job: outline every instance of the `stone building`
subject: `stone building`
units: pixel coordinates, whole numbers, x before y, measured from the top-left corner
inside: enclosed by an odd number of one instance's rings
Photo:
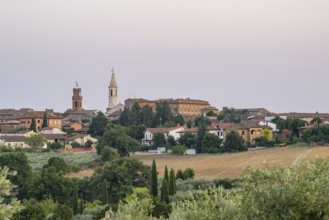
[[[157,110],[156,109],[157,104],[161,103],[166,102],[168,103],[172,111],[177,114],[180,114],[187,117],[192,117],[199,116],[203,114],[207,111],[212,111],[215,113],[219,113],[219,110],[216,108],[211,106],[208,101],[187,98],[183,99],[184,98],[174,99],[167,99],[149,100],[143,99],[139,98],[141,99],[129,99],[125,100],[125,106],[128,108],[132,108],[132,106],[136,103],[138,103],[141,108],[142,108],[147,105],[152,108],[153,111]]]

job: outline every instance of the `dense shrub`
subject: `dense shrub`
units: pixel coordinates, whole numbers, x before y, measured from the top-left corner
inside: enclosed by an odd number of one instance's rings
[[[181,145],[176,145],[178,146],[174,146],[172,149],[172,154],[177,155],[184,155],[186,151],[186,147]]]
[[[176,175],[176,179],[183,179],[181,180],[193,179],[195,175],[195,171],[191,168],[188,168],[184,170],[185,171],[179,170],[177,171]]]
[[[57,172],[61,171],[65,174],[69,172],[71,169],[69,165],[61,158],[57,157],[53,157],[49,159],[48,162],[44,167],[45,168],[53,167]]]

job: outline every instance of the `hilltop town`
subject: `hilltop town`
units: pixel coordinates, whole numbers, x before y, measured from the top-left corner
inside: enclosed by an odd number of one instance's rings
[[[290,142],[294,139],[301,138],[304,130],[314,128],[316,122],[325,125],[329,125],[329,113],[298,113],[294,112],[286,113],[275,113],[263,108],[253,108],[237,109],[224,107],[220,110],[212,105],[208,101],[189,98],[165,99],[150,100],[143,98],[127,98],[122,105],[119,101],[119,89],[113,69],[108,89],[108,106],[104,112],[104,118],[114,123],[126,126],[137,125],[145,125],[143,137],[138,140],[145,146],[152,146],[154,134],[163,134],[166,140],[173,137],[176,143],[185,134],[197,135],[198,129],[197,119],[203,118],[207,121],[206,132],[218,137],[222,144],[225,142],[226,136],[230,131],[237,131],[242,138],[244,144],[249,147],[257,145],[259,140],[263,137],[266,130],[268,141],[275,143]],[[30,148],[25,139],[36,134],[41,134],[44,139],[43,147],[47,149],[47,144],[59,143],[68,150],[74,150],[71,144],[83,146],[88,142],[89,147],[96,147],[97,141],[90,128],[91,123],[102,112],[98,110],[87,110],[83,108],[83,102],[82,89],[77,84],[73,91],[71,108],[63,112],[55,112],[52,108],[41,111],[34,110],[30,108],[14,109],[0,109],[0,143],[10,147],[19,148]],[[288,119],[292,120],[289,125],[283,125]],[[135,121],[137,117],[145,117]],[[131,117],[136,117],[132,121]]]

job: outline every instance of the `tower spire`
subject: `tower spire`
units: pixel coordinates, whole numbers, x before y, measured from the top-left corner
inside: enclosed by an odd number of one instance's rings
[[[112,73],[110,85],[109,87],[112,88],[118,88],[115,77],[114,68],[112,68]]]

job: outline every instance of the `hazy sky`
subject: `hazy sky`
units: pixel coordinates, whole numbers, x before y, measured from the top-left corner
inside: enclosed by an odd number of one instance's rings
[[[206,100],[218,108],[225,106],[240,108],[264,107],[275,112],[329,112],[328,98],[329,72],[329,0],[165,0],[55,0],[0,0],[0,108],[15,108],[30,107],[40,111],[46,108],[53,108],[57,111],[63,111],[71,107],[72,89],[77,81],[82,89],[84,109],[99,109],[104,111],[108,103],[108,85],[110,80],[111,68],[115,68],[121,102],[130,97],[153,99],[162,98],[183,98],[188,97]]]

